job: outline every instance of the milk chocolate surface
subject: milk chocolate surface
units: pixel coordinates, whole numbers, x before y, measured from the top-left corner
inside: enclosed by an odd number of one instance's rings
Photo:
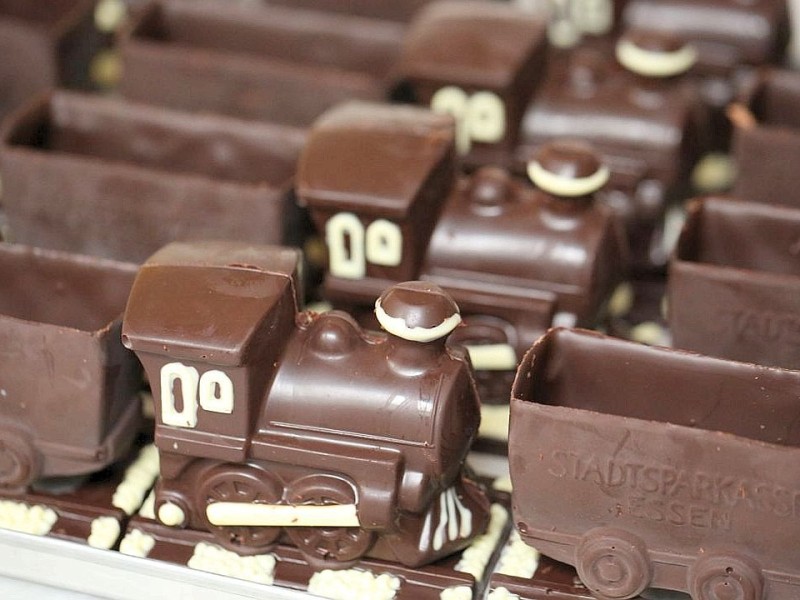
[[[163,523],[211,532],[219,544],[242,554],[257,554],[271,549],[283,532],[281,520],[253,521],[247,516],[220,523],[210,515],[220,506],[232,512],[262,504],[298,510],[352,507],[352,519],[337,527],[314,521],[291,521],[285,532],[312,565],[330,568],[347,567],[363,556],[396,561],[413,568],[458,552],[485,529],[489,504],[480,488],[464,477],[464,460],[479,423],[479,403],[468,361],[445,348],[444,337],[457,324],[448,313],[443,323],[428,327],[456,305],[433,284],[406,284],[386,293],[387,335],[366,332],[346,313],[297,313],[297,250],[220,242],[168,245],[142,266],[129,300],[123,328],[123,343],[134,349],[148,372],[155,400],[156,443],[160,451],[161,478],[156,488],[155,511]],[[416,312],[419,320],[399,327],[404,305]],[[415,337],[423,326],[427,338]]]
[[[208,111],[305,127],[329,107],[348,99],[380,100],[385,96],[387,75],[399,51],[403,28],[400,24],[381,20],[256,3],[231,4],[220,0],[171,0],[152,4],[134,19],[130,35],[120,44],[125,68],[120,90],[128,98],[184,110]]]
[[[671,267],[669,280],[670,324],[675,346],[726,358],[800,370],[800,238],[800,211],[793,208],[758,204],[722,197],[713,197],[692,203]]]
[[[101,38],[94,29],[93,18],[94,1],[90,0],[3,0],[0,4],[0,54],[3,58],[0,68],[0,117],[4,116],[33,96],[60,85],[75,87],[87,87],[89,83],[89,61],[100,46]]]
[[[50,248],[139,262],[171,240],[191,238],[234,238],[256,242],[289,241],[297,213],[288,197],[297,154],[305,138],[299,130],[266,124],[254,124],[210,115],[196,116],[110,99],[58,92],[28,105],[26,110],[5,125],[2,145],[4,200],[12,240]]]
[[[734,193],[738,197],[752,201],[774,204],[786,204],[800,208],[800,192],[798,188],[798,175],[794,167],[800,159],[800,72],[777,69],[762,70],[754,85],[741,97],[741,105],[751,113],[753,120],[738,121],[733,138],[733,152],[738,170]]]
[[[2,243],[0,247],[0,280],[4,281],[0,295],[0,386],[4,400],[1,405],[3,446],[0,455],[0,486],[6,493],[19,491],[40,477],[82,474],[98,470],[126,454],[138,429],[140,409],[135,393],[140,383],[138,362],[120,343],[121,316],[136,269],[132,265]]]
[[[797,594],[799,558],[792,541],[795,524],[793,502],[800,474],[793,458],[800,438],[798,390],[800,372],[780,370],[625,342],[588,332],[555,329],[535,344],[520,366],[512,395],[509,449],[515,522],[523,539],[550,556],[574,564],[584,584],[597,595],[630,597],[650,587],[689,591],[698,599],[709,589],[754,590],[752,598],[789,599]]]

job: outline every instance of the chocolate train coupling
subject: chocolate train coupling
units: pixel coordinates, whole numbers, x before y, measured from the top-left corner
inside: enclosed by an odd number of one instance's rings
[[[125,345],[135,350],[149,375],[155,400],[156,425],[155,440],[160,452],[161,476],[156,488],[155,511],[160,521],[173,527],[211,530],[221,545],[250,555],[270,549],[284,532],[311,564],[340,567],[366,555],[413,566],[428,563],[461,549],[486,528],[489,505],[482,491],[464,476],[464,462],[480,421],[479,402],[468,361],[445,347],[445,337],[461,322],[456,304],[436,286],[420,282],[396,285],[381,295],[375,306],[377,318],[389,334],[368,333],[344,313],[298,314],[298,251],[207,242],[203,245],[173,244],[152,256],[140,270],[129,299],[122,334]]]

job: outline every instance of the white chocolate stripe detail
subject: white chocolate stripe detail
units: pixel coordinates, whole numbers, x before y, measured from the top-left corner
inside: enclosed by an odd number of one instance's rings
[[[514,348],[508,344],[488,344],[484,345],[467,345],[466,348],[473,366],[476,370],[514,370],[517,366],[517,357]]]
[[[408,327],[404,319],[400,317],[393,317],[387,314],[381,306],[380,297],[375,304],[375,314],[381,326],[389,333],[410,341],[421,342],[429,342],[443,337],[447,335],[460,324],[461,320],[460,314],[456,313],[447,318],[441,323],[432,328],[418,327]]]
[[[629,40],[622,40],[617,44],[616,51],[617,60],[627,69],[637,74],[649,77],[669,77],[683,73],[690,69],[697,60],[697,51],[692,47],[687,45],[673,52],[662,52],[646,50],[637,46]]]
[[[530,178],[534,185],[546,192],[559,196],[574,197],[584,196],[595,192],[606,184],[610,176],[610,169],[604,165],[591,175],[585,177],[575,178],[558,175],[543,168],[539,162],[533,161],[528,164],[527,170]]]
[[[326,506],[304,505],[298,506],[288,505],[227,502],[217,502],[208,505],[206,512],[209,522],[216,526],[271,526],[292,527],[296,526],[311,527],[361,527],[357,514],[357,506],[353,504],[332,505]]]

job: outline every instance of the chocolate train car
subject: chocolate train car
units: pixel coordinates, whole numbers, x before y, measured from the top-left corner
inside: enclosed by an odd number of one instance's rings
[[[0,245],[0,440],[0,493],[18,493],[40,478],[86,474],[99,470],[125,456],[138,432],[141,410],[137,395],[141,379],[140,367],[133,354],[125,350],[120,342],[121,317],[136,270],[134,265],[100,260],[4,243]]]
[[[732,150],[737,168],[737,176],[733,192],[738,197],[756,202],[788,205],[800,207],[800,182],[796,166],[800,161],[800,72],[782,69],[763,69],[731,109],[730,114],[734,123]]]
[[[666,203],[687,194],[691,170],[707,145],[707,117],[695,89],[682,75],[692,66],[695,55],[691,48],[662,36],[628,34],[617,43],[617,60],[612,59],[610,49],[583,48],[546,59],[544,27],[534,20],[521,21],[510,6],[505,13],[484,2],[467,11],[460,10],[457,3],[437,3],[422,11],[407,34],[396,75],[414,102],[454,115],[458,124],[458,147],[468,169],[487,164],[500,165],[523,174],[532,153],[543,144],[562,137],[590,141],[611,169],[611,179],[599,197],[626,221],[635,266],[664,266],[667,257],[660,242]]]
[[[593,203],[592,194],[608,178],[608,172],[585,147],[550,147],[533,169],[539,190],[499,169],[483,169],[470,176],[455,175],[453,119],[420,108],[353,103],[330,110],[316,124],[301,155],[296,182],[298,198],[308,206],[318,231],[325,235],[330,265],[324,283],[324,295],[330,302],[355,314],[364,314],[387,284],[421,278],[442,286],[455,298],[464,314],[466,326],[455,332],[451,341],[467,346],[481,382],[481,398],[484,404],[506,404],[515,366],[527,347],[554,322],[592,327],[602,318],[613,292],[626,276],[626,248],[622,231],[610,211]]]
[[[686,222],[670,265],[668,288],[670,302],[669,321],[674,346],[728,359],[800,370],[800,208],[748,202],[726,197],[708,197],[690,204]]]
[[[479,403],[468,362],[446,348],[444,338],[460,321],[454,302],[437,287],[422,283],[399,284],[382,294],[375,309],[388,334],[366,333],[346,313],[297,313],[299,252],[286,249],[210,242],[192,245],[176,243],[158,252],[142,267],[133,288],[124,320],[123,341],[138,354],[151,379],[156,411],[156,443],[160,452],[161,478],[156,490],[155,507],[159,520],[167,525],[212,531],[223,545],[242,553],[258,553],[274,544],[284,531],[312,564],[337,568],[367,555],[413,566],[428,563],[464,547],[487,526],[488,504],[478,487],[463,477],[464,460],[479,424]]]
[[[598,599],[630,599],[650,587],[687,591],[694,600],[791,600],[800,593],[800,551],[796,541],[799,534],[800,463],[797,458],[800,441],[800,373],[729,361],[661,348],[649,347],[576,330],[552,330],[532,347],[519,369],[511,400],[510,467],[514,493],[514,521],[523,539],[547,555],[576,566],[581,580]]]

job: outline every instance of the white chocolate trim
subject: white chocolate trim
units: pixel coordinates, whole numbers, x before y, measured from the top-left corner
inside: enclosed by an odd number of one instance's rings
[[[404,319],[400,317],[392,317],[385,312],[381,306],[380,297],[375,302],[375,314],[379,323],[388,333],[407,340],[424,343],[439,339],[451,333],[461,322],[461,318],[460,314],[456,313],[447,318],[440,324],[432,328],[416,327],[409,328],[406,324]]]
[[[182,508],[171,502],[166,502],[158,508],[158,520],[165,525],[172,527],[176,527],[185,522],[186,516]]]
[[[211,370],[206,372],[200,377],[199,388],[200,405],[205,411],[224,414],[232,414],[234,407],[234,388],[233,383],[225,372],[218,370]],[[219,397],[214,393],[219,385]]]
[[[361,527],[357,512],[357,506],[353,504],[329,505],[324,506],[308,505],[297,506],[293,505],[264,504],[233,502],[215,502],[207,506],[206,513],[209,522],[216,526],[253,526],[308,527]]]
[[[151,536],[138,529],[131,529],[125,536],[120,543],[119,552],[125,555],[140,557],[147,557],[155,544],[155,539]]]
[[[505,107],[501,98],[492,92],[486,91],[480,91],[473,94],[469,99],[465,119],[471,140],[486,143],[496,143],[503,139],[506,131],[506,120]]]
[[[620,64],[634,73],[648,77],[670,77],[686,72],[693,66],[697,59],[697,52],[692,46],[686,45],[674,52],[661,52],[642,49],[629,40],[623,39],[616,44],[616,57]]]
[[[514,370],[517,366],[517,357],[514,348],[508,344],[487,344],[485,345],[467,345],[466,348],[473,366],[476,370],[489,370],[493,371],[506,370]]]
[[[161,412],[162,422],[166,425],[185,428],[195,428],[197,424],[197,391],[199,376],[197,369],[178,362],[174,362],[163,365],[160,372],[161,384]],[[173,392],[173,385],[176,378],[181,380],[181,391],[183,398],[183,407],[181,411],[177,411],[175,398]]]
[[[544,169],[538,161],[530,161],[527,167],[527,172],[534,185],[546,192],[558,196],[575,197],[584,196],[595,192],[602,188],[608,181],[610,174],[609,168],[603,164],[594,174],[586,177],[576,178],[560,176]]]
[[[96,548],[109,549],[113,547],[120,535],[121,530],[119,521],[113,517],[107,516],[95,518],[91,524],[91,532],[87,540],[88,545]]]
[[[479,437],[504,442],[508,442],[508,436],[510,416],[510,409],[508,405],[493,405],[483,404],[481,407],[481,421],[478,434]]]
[[[403,237],[399,225],[385,219],[378,219],[368,226],[366,232],[366,258],[369,263],[384,266],[398,266],[402,260]]]
[[[187,562],[189,568],[269,585],[274,584],[274,576],[277,560],[273,554],[265,554],[250,556],[240,556],[230,551],[215,545],[204,542],[200,542],[195,546],[193,554]]]
[[[354,213],[346,212],[340,212],[329,219],[325,225],[325,237],[329,258],[329,268],[332,275],[346,279],[362,279],[366,272],[365,246],[364,241],[365,234],[363,225],[358,217]],[[345,245],[345,235],[349,235],[349,254]]]
[[[308,593],[335,600],[350,600],[359,599],[380,600],[393,600],[401,586],[401,580],[397,577],[388,573],[376,575],[369,571],[360,569],[334,570],[326,569],[313,574],[309,581],[307,589]]]

